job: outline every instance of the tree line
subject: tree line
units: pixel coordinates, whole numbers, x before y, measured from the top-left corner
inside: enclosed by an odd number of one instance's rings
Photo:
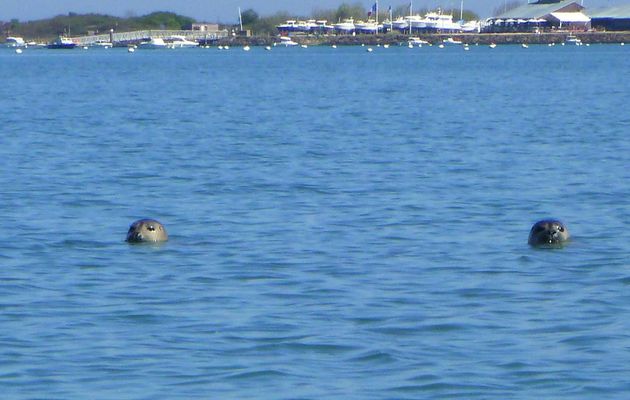
[[[60,15],[47,19],[24,22],[14,19],[8,22],[2,23],[2,32],[8,36],[19,36],[33,39],[37,38],[44,39],[51,38],[61,34],[70,35],[84,35],[89,32],[96,33],[106,33],[113,29],[118,32],[151,29],[164,29],[175,30],[190,29],[195,19],[169,12],[156,12],[142,16],[132,16],[125,18],[99,14],[78,14],[70,12],[66,15]]]

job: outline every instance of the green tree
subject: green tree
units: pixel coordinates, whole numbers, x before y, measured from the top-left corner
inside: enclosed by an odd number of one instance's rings
[[[254,34],[259,35],[273,35],[277,34],[276,26],[280,24],[285,22],[286,20],[293,19],[292,16],[285,12],[279,12],[275,14],[267,17],[260,17],[251,27]]]
[[[342,20],[347,18],[364,19],[367,15],[367,11],[364,6],[360,3],[356,3],[350,4],[346,3],[342,3],[338,8],[334,16],[334,22]]]
[[[11,31],[18,30],[20,26],[20,23],[18,19],[11,19],[10,23],[9,24],[9,28]]]
[[[259,19],[259,16],[257,12],[250,8],[246,10],[241,13],[241,20],[243,25],[246,26],[251,26],[257,23]]]

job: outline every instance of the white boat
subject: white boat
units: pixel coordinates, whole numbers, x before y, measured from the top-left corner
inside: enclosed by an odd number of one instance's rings
[[[281,45],[286,47],[297,46],[298,44],[297,42],[293,41],[290,37],[282,36],[280,38],[280,42],[276,44],[279,45]]]
[[[478,21],[469,21],[461,25],[461,30],[464,32],[480,32],[481,30],[481,23]]]
[[[448,38],[443,40],[442,42],[446,45],[462,45],[462,41],[454,39],[451,37]]]
[[[429,44],[429,42],[421,39],[417,37],[409,37],[408,42],[409,45],[414,46],[420,46]]]
[[[348,18],[334,25],[334,29],[340,33],[343,34],[349,34],[355,32],[355,26],[354,21],[352,18]]]
[[[141,42],[138,46],[142,49],[160,49],[169,48],[164,40],[164,39],[156,37],[157,38],[152,38],[147,42]]]
[[[164,40],[168,47],[173,48],[183,48],[198,47],[199,43],[195,41],[188,40],[183,36],[178,35],[174,35],[169,37]]]
[[[574,35],[570,34],[565,40],[565,43],[569,45],[575,45],[580,46],[583,44],[581,40]]]
[[[402,32],[408,32],[410,27],[416,30],[421,29],[426,27],[423,21],[423,17],[419,15],[410,15],[408,16],[400,17],[395,20],[391,22],[392,29],[398,30]]]
[[[443,14],[438,9],[438,12],[431,12],[426,14],[424,19],[424,23],[427,30],[432,30],[444,32],[445,31],[456,31],[458,32],[462,30],[462,26],[457,22],[453,22],[452,15]]]
[[[108,48],[112,48],[113,46],[114,45],[110,42],[104,41],[97,41],[93,43],[92,46],[97,47]]]
[[[374,34],[378,33],[379,30],[382,30],[382,25],[380,28],[379,25],[373,20],[370,20],[366,21],[358,21],[354,24],[355,30],[361,33],[370,34]]]
[[[413,31],[428,32],[434,31],[445,32],[462,32],[462,25],[458,22],[453,22],[453,18],[452,15],[442,14],[440,10],[436,12],[431,12],[427,13],[422,17],[418,15],[412,15],[401,17],[392,22],[392,29],[396,29],[403,32]],[[478,25],[474,25],[475,29]]]
[[[298,29],[298,22],[295,20],[287,20],[285,23],[277,25],[276,29],[281,32],[290,32],[297,31]]]
[[[4,43],[6,47],[14,48],[19,47],[26,47],[26,43],[23,38],[19,37],[6,37],[5,42],[6,43]]]
[[[314,33],[318,32],[321,33],[332,30],[334,28],[326,24],[328,22],[325,20],[317,20],[311,19],[306,21],[292,20],[288,20],[282,24],[276,25],[276,29],[281,33],[299,32]]]

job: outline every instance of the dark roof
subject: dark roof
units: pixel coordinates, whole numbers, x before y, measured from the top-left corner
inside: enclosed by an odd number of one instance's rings
[[[577,10],[580,10],[584,8],[575,0],[564,0],[559,2],[549,3],[533,3],[524,5],[508,11],[493,18],[500,18],[505,19],[509,18],[520,19],[527,19],[540,18],[554,12],[559,11],[567,7],[571,6]]]
[[[630,19],[630,5],[620,5],[613,7],[600,8],[589,10],[585,13],[594,18],[611,18],[626,19]]]

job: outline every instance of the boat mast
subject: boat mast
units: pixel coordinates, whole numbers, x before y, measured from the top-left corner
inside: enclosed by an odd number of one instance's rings
[[[413,2],[411,1],[410,0],[409,13],[409,17],[410,17],[408,21],[409,27],[409,35],[413,34],[412,33],[412,23],[411,25],[412,17],[411,19],[412,15]]]
[[[464,0],[461,0],[460,11],[460,20],[463,20],[463,16],[464,4]]]
[[[238,7],[239,19],[240,30],[242,33],[243,29],[242,18],[241,12],[241,9],[242,8]]]

